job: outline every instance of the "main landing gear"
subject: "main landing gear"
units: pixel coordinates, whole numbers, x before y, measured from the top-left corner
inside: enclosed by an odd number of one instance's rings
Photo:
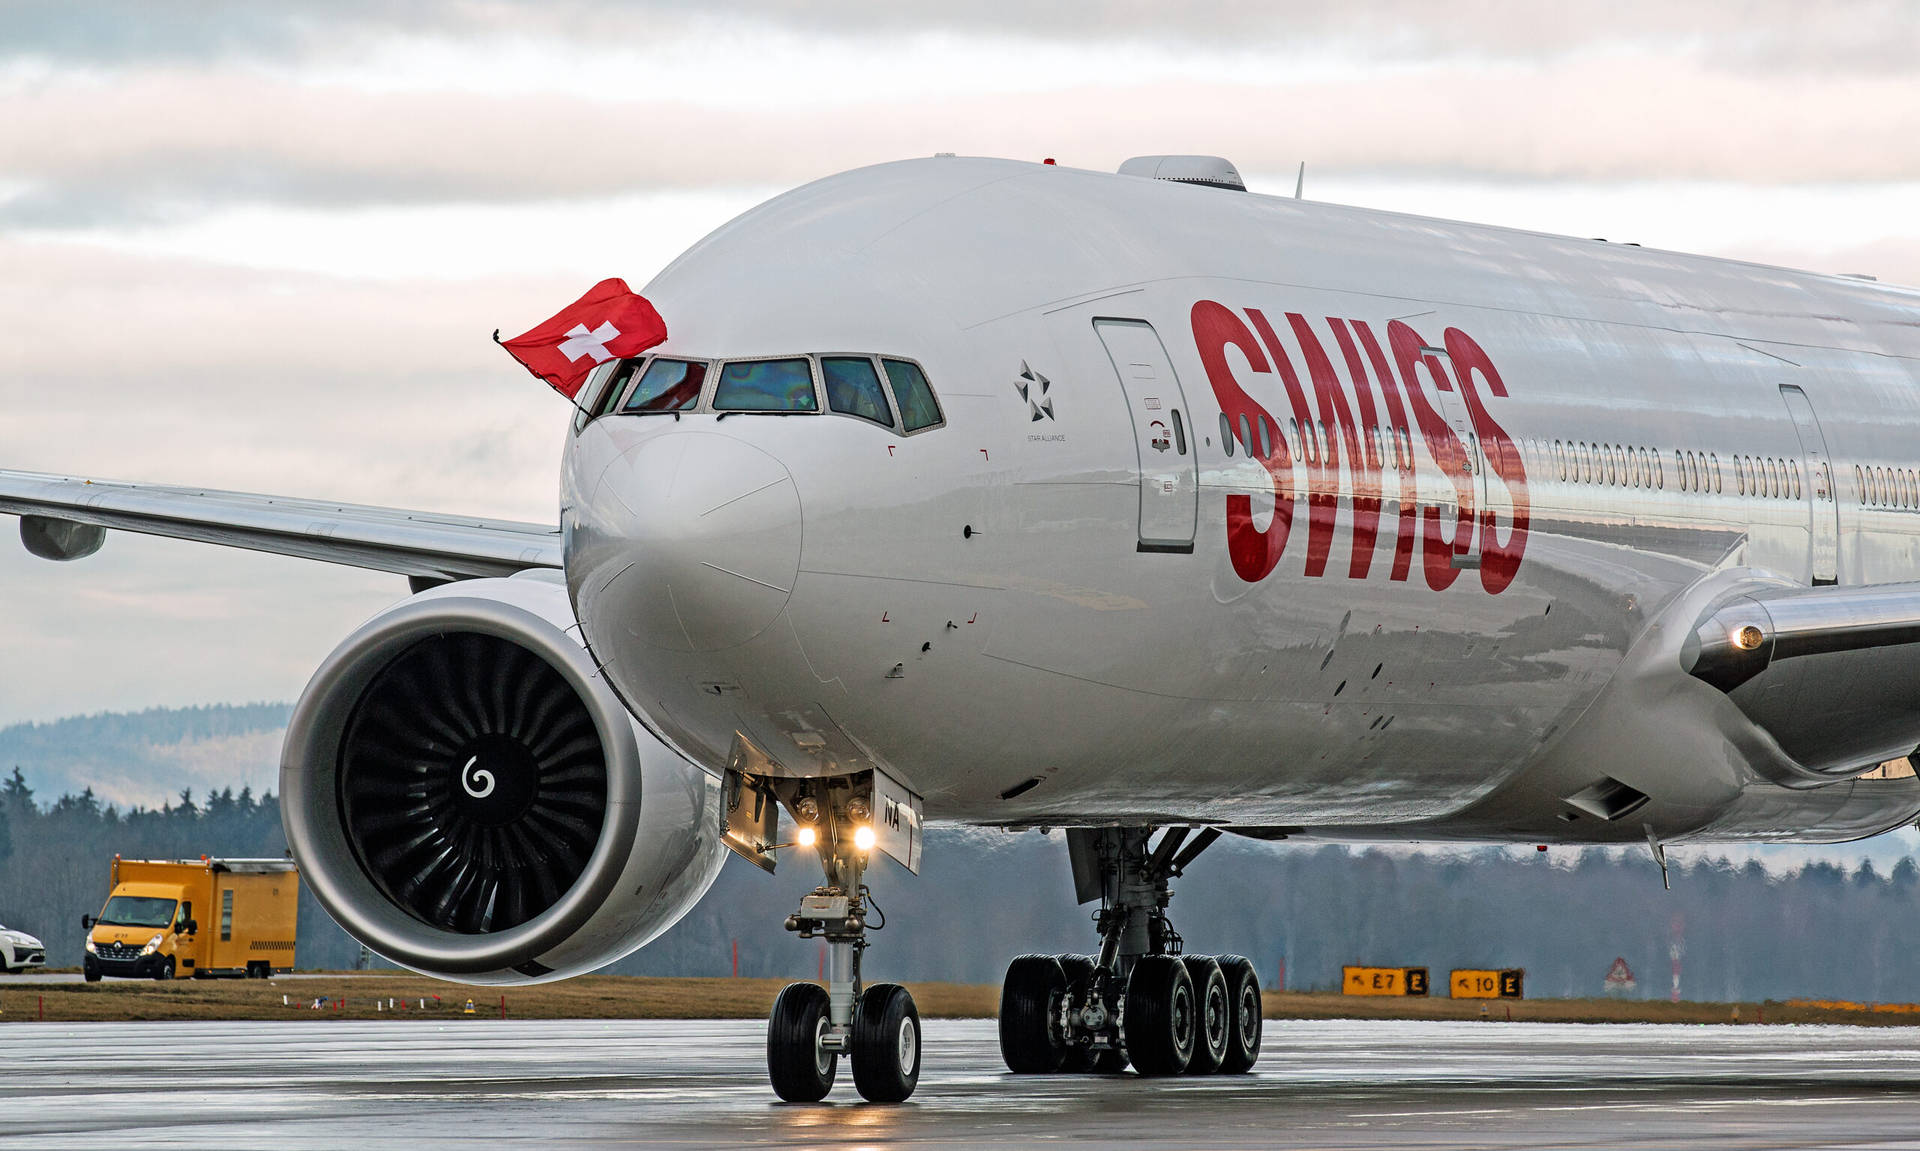
[[[1245,957],[1182,956],[1183,944],[1165,915],[1172,880],[1220,835],[1219,831],[1168,827],[1155,842],[1150,828],[1069,829],[1068,843],[1079,902],[1102,901],[1094,922],[1100,935],[1099,955],[1023,955],[1010,963],[1003,985],[999,1024],[1001,1052],[1010,1072],[1120,1072],[1128,1066],[1147,1076],[1246,1072],[1258,1058],[1261,1034],[1261,1004],[1257,973]]]
[[[872,790],[853,781],[812,779],[771,782],[764,786],[793,814],[798,825],[796,846],[817,848],[826,881],[805,898],[785,926],[804,938],[823,937],[828,947],[829,988],[811,983],[791,983],[775,999],[768,1025],[768,1069],[773,1090],[782,1100],[817,1103],[833,1088],[841,1055],[850,1057],[855,1088],[869,1102],[901,1102],[913,1094],[920,1074],[921,1024],[912,997],[904,987],[886,982],[863,986],[859,970],[873,901],[861,880],[874,843]]]

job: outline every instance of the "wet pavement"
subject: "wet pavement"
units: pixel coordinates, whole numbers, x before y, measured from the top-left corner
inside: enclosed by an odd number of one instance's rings
[[[138,1023],[47,1024],[0,1022],[0,1147],[69,1148],[192,1146],[303,1148],[450,1144],[752,1146],[1117,1146],[1167,1148],[1920,1147],[1920,1028],[1498,1024],[1433,1022],[1271,1022],[1259,1068],[1248,1076],[1146,1081],[1134,1076],[1009,1076],[1001,1065],[992,1021],[929,1021],[921,1089],[906,1106],[862,1104],[843,1063],[835,1093],[825,1105],[779,1105],[765,1086],[763,1024],[737,1021],[504,1021],[482,1018],[438,1022]]]

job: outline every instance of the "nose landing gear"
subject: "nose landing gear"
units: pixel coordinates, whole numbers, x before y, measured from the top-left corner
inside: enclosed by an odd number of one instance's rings
[[[860,967],[867,940],[869,911],[877,911],[862,880],[874,843],[872,791],[844,781],[782,781],[767,786],[799,821],[799,845],[817,848],[826,881],[805,898],[784,926],[804,939],[822,937],[828,946],[828,989],[809,983],[793,983],[781,991],[771,1011],[768,1030],[768,1065],[771,1084],[778,1097],[789,1102],[818,1102],[831,1091],[841,1055],[850,1057],[855,1086],[863,1098],[875,1102],[904,1102],[916,1089],[921,1065],[921,1022],[908,989],[888,982],[862,986]]]
[[[1171,881],[1220,835],[1211,828],[1189,838],[1191,829],[1169,828],[1153,841],[1154,828],[1069,829],[1068,838],[1077,894],[1083,903],[1100,898],[1103,906],[1094,918],[1102,943],[1098,957],[1027,955],[1011,962],[1003,984],[999,1031],[1003,1060],[1015,1074],[1066,1071],[1119,1072],[1130,1063],[1141,1075],[1244,1073],[1257,1061],[1261,1029],[1260,993],[1254,965],[1243,957],[1182,956],[1183,942],[1166,917]]]

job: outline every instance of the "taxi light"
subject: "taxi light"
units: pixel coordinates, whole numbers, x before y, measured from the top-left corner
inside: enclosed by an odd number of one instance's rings
[[[1751,651],[1757,649],[1762,644],[1764,637],[1761,629],[1754,625],[1748,624],[1734,630],[1731,637],[1734,646],[1745,651]]]
[[[813,847],[817,841],[817,834],[814,828],[804,826],[799,828],[796,837],[796,844],[801,847]]]
[[[856,849],[862,852],[870,851],[876,843],[876,835],[872,827],[863,825],[856,828],[854,835],[854,842]]]

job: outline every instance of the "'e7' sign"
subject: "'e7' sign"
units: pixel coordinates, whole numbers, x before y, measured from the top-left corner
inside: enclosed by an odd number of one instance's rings
[[[1342,992],[1347,995],[1378,996],[1406,996],[1425,997],[1429,991],[1428,969],[1423,967],[1398,968],[1347,966],[1343,968]]]

